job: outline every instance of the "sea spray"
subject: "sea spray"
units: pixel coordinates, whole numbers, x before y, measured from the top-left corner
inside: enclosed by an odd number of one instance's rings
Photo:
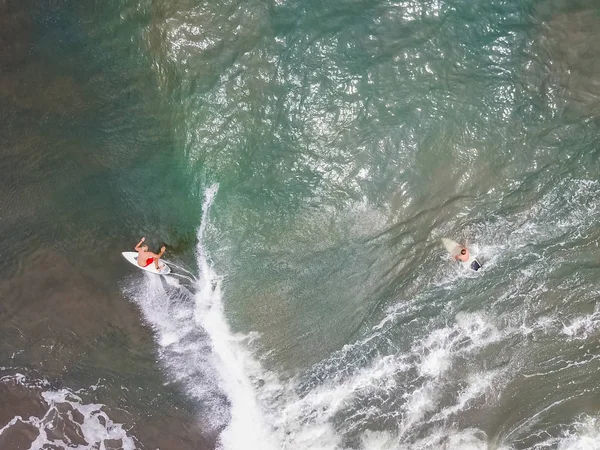
[[[218,191],[218,185],[213,185],[206,191],[203,206],[202,221],[198,231],[198,241],[197,256],[200,273],[195,301],[196,305],[194,319],[210,336],[214,355],[213,362],[218,373],[222,389],[226,392],[230,402],[230,422],[220,437],[222,449],[229,450],[256,448],[256,449],[278,449],[264,421],[262,410],[258,403],[254,387],[249,377],[254,373],[258,375],[262,369],[252,356],[240,343],[240,336],[236,336],[231,332],[225,317],[222,294],[222,279],[211,266],[205,245],[205,234],[210,208]]]

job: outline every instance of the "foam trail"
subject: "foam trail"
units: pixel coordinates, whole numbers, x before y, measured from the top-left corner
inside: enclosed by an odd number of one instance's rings
[[[270,431],[266,426],[262,411],[257,401],[255,390],[248,374],[259,374],[261,370],[259,365],[239,343],[239,338],[233,335],[225,319],[221,290],[222,280],[210,265],[204,241],[209,212],[219,186],[214,184],[205,193],[202,220],[198,233],[198,243],[197,254],[200,273],[197,292],[195,298],[195,321],[205,329],[212,341],[212,349],[215,355],[215,367],[220,378],[221,387],[229,396],[231,417],[227,427],[220,435],[220,443],[223,449],[228,450],[246,449],[250,448],[273,449],[279,448],[275,443]]]
[[[168,275],[175,276],[176,276],[184,279],[192,283],[197,282],[197,280],[196,280],[184,275],[175,273],[171,273]]]
[[[195,275],[189,270],[169,260],[164,259],[164,260],[169,266],[177,268],[184,272],[192,278],[194,279],[189,281],[197,282],[198,281]],[[183,276],[185,275],[170,273],[173,275]]]

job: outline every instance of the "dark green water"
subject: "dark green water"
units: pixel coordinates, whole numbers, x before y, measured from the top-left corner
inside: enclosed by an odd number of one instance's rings
[[[4,177],[0,197],[1,272],[0,293],[0,394],[9,399],[0,408],[0,448],[26,441],[33,422],[15,419],[66,407],[65,392],[84,392],[70,407],[82,411],[91,403],[127,431],[117,436],[83,433],[88,441],[120,439],[122,448],[333,449],[599,449],[599,330],[600,228],[595,224],[600,192],[600,7],[593,1],[349,1],[182,1],[6,2],[0,6],[0,168]],[[155,245],[166,241],[177,277],[146,277],[124,262],[118,252],[131,249],[143,234]],[[485,265],[477,274],[452,262],[439,242],[442,236],[465,242]]]

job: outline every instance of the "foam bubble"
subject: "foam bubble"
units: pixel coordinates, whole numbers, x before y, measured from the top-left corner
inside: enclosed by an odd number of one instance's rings
[[[493,391],[495,387],[494,384],[497,380],[501,372],[497,370],[483,373],[471,374],[467,381],[467,386],[459,392],[455,404],[449,407],[444,408],[441,412],[432,418],[432,421],[443,420],[468,408],[473,401]]]
[[[596,450],[600,449],[600,421],[598,418],[583,414],[578,420],[568,426],[564,426],[561,432],[557,435],[550,435],[543,441],[537,444],[535,448],[541,450],[548,450],[552,449],[561,450]]]
[[[600,449],[600,424],[597,418],[586,417],[583,423],[575,423],[573,431],[565,432],[558,444],[557,450],[596,450]]]
[[[161,336],[160,340],[160,344],[163,348],[164,347],[171,345],[179,341],[179,337],[177,333],[173,332],[166,332]]]
[[[363,448],[368,449],[390,450],[394,450],[398,449],[398,444],[397,437],[392,433],[384,431],[375,431],[367,430],[361,437],[361,441]]]
[[[587,339],[591,335],[594,333],[600,324],[600,316],[597,312],[591,315],[576,318],[571,321],[569,325],[563,324],[562,333],[574,339],[581,340]]]

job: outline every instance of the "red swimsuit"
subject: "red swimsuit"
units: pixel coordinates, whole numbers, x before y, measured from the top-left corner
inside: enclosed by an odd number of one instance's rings
[[[153,263],[154,259],[155,258],[151,257],[146,260],[146,264],[143,266],[141,267],[146,267]]]

